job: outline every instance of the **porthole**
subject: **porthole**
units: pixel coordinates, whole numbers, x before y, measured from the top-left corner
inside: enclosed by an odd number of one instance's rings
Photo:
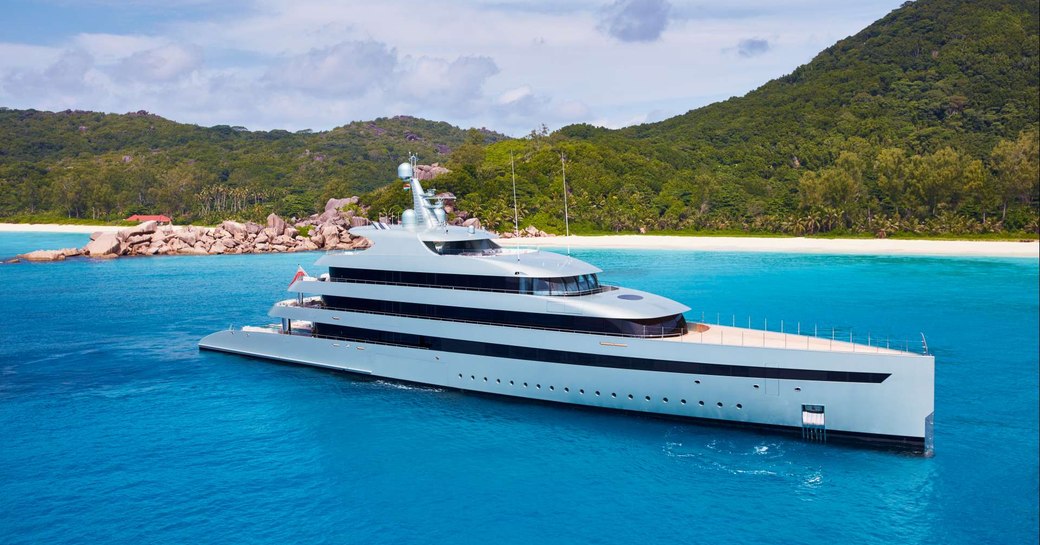
[[[536,388],[538,389],[542,389],[541,388],[540,384],[536,384]]]
[[[662,399],[663,403],[668,403],[669,401],[667,397],[665,397]]]
[[[496,379],[496,383],[501,384],[501,380],[500,379]]]
[[[801,391],[801,388],[800,387],[796,387],[795,386],[794,391],[799,392]]]
[[[554,391],[555,389],[553,385],[550,385],[549,389],[550,391]]]
[[[579,394],[584,395],[584,389],[580,389],[579,392]]]
[[[528,383],[526,382],[524,382],[523,385],[524,388],[527,388],[528,387]]]
[[[630,400],[634,399],[632,394],[629,394],[628,397],[629,401]]]
[[[754,389],[758,389],[760,388],[759,384],[755,384],[753,385]]]
[[[648,401],[648,403],[651,399],[651,397],[649,396],[645,396],[645,401]]]
[[[486,382],[488,382],[488,378],[487,377],[483,377],[483,381]]]
[[[514,385],[514,381],[512,380],[510,380],[509,383],[512,387]]]
[[[475,376],[473,375],[471,375],[471,380],[475,380]]]
[[[565,393],[569,393],[569,387],[565,387],[564,389]]]
[[[458,377],[461,379],[463,376],[461,373],[457,375],[459,376]]]
[[[688,402],[684,399],[681,399],[680,402],[683,406],[684,405]]]
[[[616,393],[612,393],[611,396],[612,398],[616,398],[617,397]]]
[[[704,406],[706,404],[702,401],[698,401],[698,403],[700,406]]]
[[[699,380],[695,380],[695,382],[694,380],[695,384],[699,384],[702,382]]]
[[[723,403],[721,402],[717,402],[716,405],[720,408],[724,407],[723,406]]]
[[[597,396],[601,396],[600,391],[596,390],[598,391],[595,391],[595,395]]]
[[[736,403],[736,408],[738,409],[742,409],[742,404],[738,403],[737,405]]]

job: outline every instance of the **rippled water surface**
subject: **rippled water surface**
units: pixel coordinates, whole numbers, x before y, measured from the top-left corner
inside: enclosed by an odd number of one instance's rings
[[[689,318],[779,327],[833,326],[865,336],[918,340],[923,331],[937,359],[935,458],[924,458],[838,446],[807,445],[792,438],[470,395],[450,390],[414,387],[196,350],[197,340],[216,329],[269,322],[267,308],[284,294],[298,263],[314,273],[317,254],[147,258],[0,266],[4,326],[0,327],[0,543],[417,543],[752,543],[1036,543],[1038,526],[1038,263],[1031,260],[583,250],[572,253],[605,269],[602,279],[660,293],[691,306]],[[83,245],[85,235],[0,234],[0,258],[33,249]]]

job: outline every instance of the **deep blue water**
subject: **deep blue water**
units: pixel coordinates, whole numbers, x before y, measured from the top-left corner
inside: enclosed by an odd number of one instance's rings
[[[1,266],[3,325],[0,329],[0,543],[399,543],[432,542],[459,543],[1037,543],[1038,526],[1038,264],[1035,260],[883,257],[600,250],[573,251],[604,269],[602,279],[660,293],[690,305],[689,317],[769,323],[771,329],[816,323],[876,336],[917,339],[923,331],[937,359],[936,454],[932,459],[841,446],[805,444],[791,438],[359,380],[343,374],[197,351],[198,338],[229,325],[265,324],[268,305],[280,298],[299,263],[313,273],[316,254],[146,258]],[[0,234],[0,257],[35,249],[83,245],[85,235]]]

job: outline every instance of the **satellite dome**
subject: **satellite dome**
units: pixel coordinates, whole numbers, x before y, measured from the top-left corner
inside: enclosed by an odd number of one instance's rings
[[[398,166],[398,175],[400,179],[405,180],[411,179],[413,175],[413,169],[410,163],[406,162],[402,163]]]

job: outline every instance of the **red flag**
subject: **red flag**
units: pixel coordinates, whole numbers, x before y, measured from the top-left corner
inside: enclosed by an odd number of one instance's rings
[[[298,270],[289,285],[290,288],[300,279],[305,277],[306,275],[305,271],[302,268],[302,266],[298,266]]]

